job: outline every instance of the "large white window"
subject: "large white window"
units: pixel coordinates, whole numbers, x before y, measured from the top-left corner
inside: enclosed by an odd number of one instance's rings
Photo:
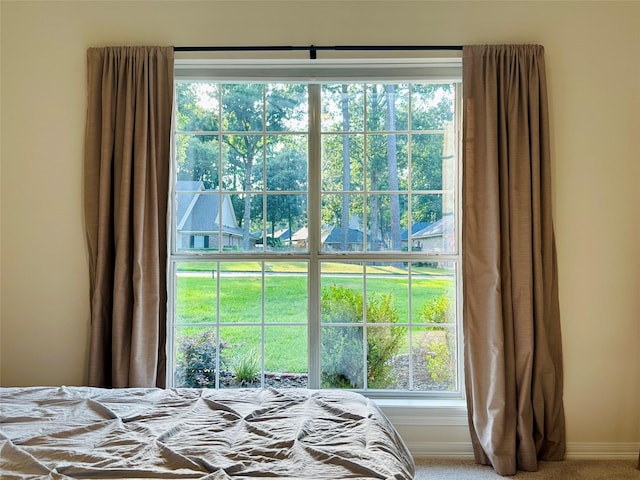
[[[461,395],[459,175],[459,64],[450,62],[315,62],[279,64],[188,63],[177,65],[170,265],[169,354],[169,385],[216,388],[265,387],[349,388],[375,395]]]

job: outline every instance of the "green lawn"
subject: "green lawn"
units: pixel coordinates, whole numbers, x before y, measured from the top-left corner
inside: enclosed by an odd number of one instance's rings
[[[302,262],[275,263],[267,266],[270,272],[281,272],[283,275],[265,275],[264,333],[265,343],[265,367],[267,371],[307,372],[307,285],[305,276],[286,275],[306,271],[306,264]],[[231,362],[252,350],[259,352],[263,333],[260,266],[258,262],[222,263],[221,272],[244,272],[235,276],[224,276],[220,286],[220,337],[226,346],[222,353]],[[216,280],[211,276],[179,276],[177,284],[176,318],[178,339],[184,335],[191,335],[216,323],[218,313]],[[401,323],[408,321],[408,295],[407,280],[405,276],[394,277],[390,275],[402,270],[389,266],[367,267],[367,295],[392,293]],[[417,276],[412,279],[413,292],[412,299],[414,322],[423,304],[448,293],[453,287],[453,280],[437,269],[422,269],[421,273],[439,274],[441,278],[422,278]],[[333,264],[323,264],[322,286],[337,284],[363,292],[363,280],[361,275],[343,275],[347,273],[361,273],[362,267],[358,265]],[[184,272],[210,271],[215,267],[214,263],[191,263],[182,265]],[[207,327],[178,326],[182,323],[204,323]],[[300,326],[285,325],[281,323],[294,323]],[[372,273],[387,274],[383,278]]]

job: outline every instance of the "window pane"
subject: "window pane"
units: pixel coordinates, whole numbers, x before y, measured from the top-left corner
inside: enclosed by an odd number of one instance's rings
[[[409,317],[408,307],[409,291],[409,272],[406,262],[372,262],[365,264],[367,300],[367,323],[407,324]]]
[[[352,84],[328,84],[322,85],[322,117],[321,124],[323,132],[350,131],[363,131],[364,101],[364,85]]]
[[[214,132],[218,130],[219,120],[218,122],[219,107],[218,96],[219,90],[217,85],[212,83],[188,82],[179,82],[176,82],[176,126],[177,130],[182,131],[201,132],[203,131]]]
[[[456,252],[455,217],[453,213],[442,214],[442,195],[414,195],[412,206],[413,221],[406,235],[407,240],[413,251],[433,254],[452,253]]]
[[[363,141],[364,137],[361,135],[324,135],[322,138],[322,191],[358,191],[363,189]]]
[[[258,242],[263,236],[263,196],[260,194],[241,194],[239,195],[229,195],[233,212],[233,217],[229,214],[230,223],[224,224],[223,237],[223,251],[234,252],[242,251],[243,252],[262,250],[262,245],[258,246]]]
[[[308,334],[306,326],[270,326],[265,328],[265,385],[277,388],[308,388]]]
[[[393,134],[393,135],[386,134],[384,135],[367,135],[367,189],[370,191],[406,191],[408,188],[408,162],[407,145],[408,139],[406,135]]]
[[[221,346],[216,334],[216,329],[212,327],[179,327],[175,329],[174,382],[175,387],[202,388],[215,388],[218,356]]]
[[[440,327],[427,327],[414,329],[412,345],[413,357],[412,370],[412,389],[420,391],[450,391],[458,389],[457,366],[457,359],[458,355],[457,348],[456,329],[452,326],[444,326]]]
[[[220,262],[220,323],[258,323],[262,321],[262,279],[261,264],[254,262]]]
[[[264,293],[264,323],[301,323],[306,324],[307,320],[308,301],[307,280],[307,264],[303,262],[288,263],[282,262],[269,262],[265,264]]]
[[[223,177],[223,188],[226,190],[237,191],[258,191],[262,189],[263,185],[263,137],[256,135],[226,135],[222,137],[223,167],[222,173]]]
[[[354,295],[357,294],[362,298],[364,279],[363,275],[364,271],[364,266],[358,262],[323,261],[320,266],[321,270],[321,277],[322,299],[326,296],[341,296],[340,292],[334,292],[334,288],[352,290]],[[335,311],[332,310],[323,312],[323,315],[330,315],[327,317],[322,317],[323,321],[330,321],[334,323],[339,320],[341,314],[339,310]],[[328,308],[334,304],[330,303],[326,307]]]
[[[412,87],[411,103],[412,107],[412,122],[411,126],[413,130],[439,130],[445,127],[443,126],[452,121],[453,117],[455,101],[455,86],[452,84],[414,84]]]
[[[188,188],[193,190],[202,189],[218,188],[218,164],[219,154],[217,137],[210,135],[175,135],[176,163],[178,186],[179,191],[181,182],[187,182],[200,185],[194,188],[197,185],[192,185]]]
[[[241,231],[237,226],[230,196],[214,190],[204,190],[194,191],[193,188],[201,187],[201,184],[192,182],[178,182],[177,188],[182,190],[177,191],[177,199],[176,238],[178,250],[218,250],[222,247],[239,243],[241,236]]]
[[[413,190],[441,190],[443,187],[443,166],[445,165],[444,154],[444,131],[443,133],[414,135],[411,136],[411,147],[412,169],[411,173],[412,183]]]
[[[367,248],[371,251],[401,251],[403,246],[402,243],[402,233],[406,228],[406,224],[408,213],[408,199],[407,195],[401,194],[391,194],[387,195],[368,195],[367,224]]]
[[[409,385],[408,363],[406,359],[408,351],[408,328],[404,326],[368,326],[366,331],[367,343],[367,389],[407,389]],[[386,320],[383,313],[374,313],[371,317],[382,321]]]
[[[215,323],[217,319],[217,285],[216,266],[215,262],[197,263],[181,262],[176,264],[175,283],[176,287],[175,306],[175,323]]]
[[[306,245],[296,244],[296,239],[301,240],[303,236],[306,241],[307,209],[307,195],[265,195],[267,206],[266,219],[267,233],[266,250],[274,252],[283,251],[306,251]],[[261,239],[257,241],[258,246],[264,242]],[[258,201],[263,200],[260,196]]]
[[[332,327],[326,326],[322,328],[321,337],[321,384],[323,388],[352,388],[359,389],[364,388],[364,359],[363,328],[358,326],[352,327]],[[349,306],[345,305],[345,311],[342,319],[347,321]]]
[[[363,195],[338,195],[322,194],[322,215],[323,225],[321,241],[323,251],[362,251],[364,248],[364,234],[361,222]],[[344,222],[346,222],[346,227],[343,228]]]
[[[287,131],[304,132],[308,130],[308,115],[307,86],[299,84],[271,84],[266,86],[266,131]]]
[[[237,84],[224,84],[220,86],[222,94],[222,119],[221,126],[223,131],[228,132],[259,132],[263,131],[263,115],[264,109],[263,92],[264,86],[261,84],[254,84],[241,83]]]
[[[308,140],[306,135],[280,135],[278,136],[267,136],[265,141],[267,145],[266,168],[266,180],[267,190],[276,191],[307,191],[308,153]]]
[[[426,261],[412,263],[412,286],[411,293],[412,315],[412,323],[433,326],[444,324],[454,325],[456,320],[456,284],[455,263],[449,262]]]
[[[220,388],[238,388],[261,387],[262,357],[262,331],[260,327],[244,326],[221,326],[219,330],[222,347],[220,353]]]
[[[370,131],[388,131],[407,130],[408,95],[409,89],[408,85],[404,84],[399,85],[389,84],[379,84],[375,85],[368,85],[366,90],[367,94],[367,129]]]

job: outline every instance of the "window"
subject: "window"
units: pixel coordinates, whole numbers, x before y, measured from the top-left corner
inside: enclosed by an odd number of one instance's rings
[[[460,348],[459,153],[459,63],[441,62],[365,63],[316,62],[254,65],[186,62],[177,66],[171,224],[169,336],[169,385],[215,388],[274,387],[346,388],[383,396],[460,395]]]

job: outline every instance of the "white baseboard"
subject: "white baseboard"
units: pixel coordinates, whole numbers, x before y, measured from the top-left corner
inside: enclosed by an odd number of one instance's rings
[[[569,459],[637,459],[640,451],[640,443],[617,443],[619,442],[603,443],[582,442],[578,443],[568,443],[566,457]]]
[[[634,460],[638,458],[640,447],[640,443],[601,443],[581,442],[579,443],[568,443],[566,458],[584,460],[588,459],[601,460],[605,459],[620,460]],[[424,458],[446,458],[469,459],[473,458],[472,446],[470,442],[407,442],[408,447],[415,459]]]
[[[415,459],[424,458],[445,458],[466,459],[470,459],[474,458],[471,442],[406,442],[409,449]]]

